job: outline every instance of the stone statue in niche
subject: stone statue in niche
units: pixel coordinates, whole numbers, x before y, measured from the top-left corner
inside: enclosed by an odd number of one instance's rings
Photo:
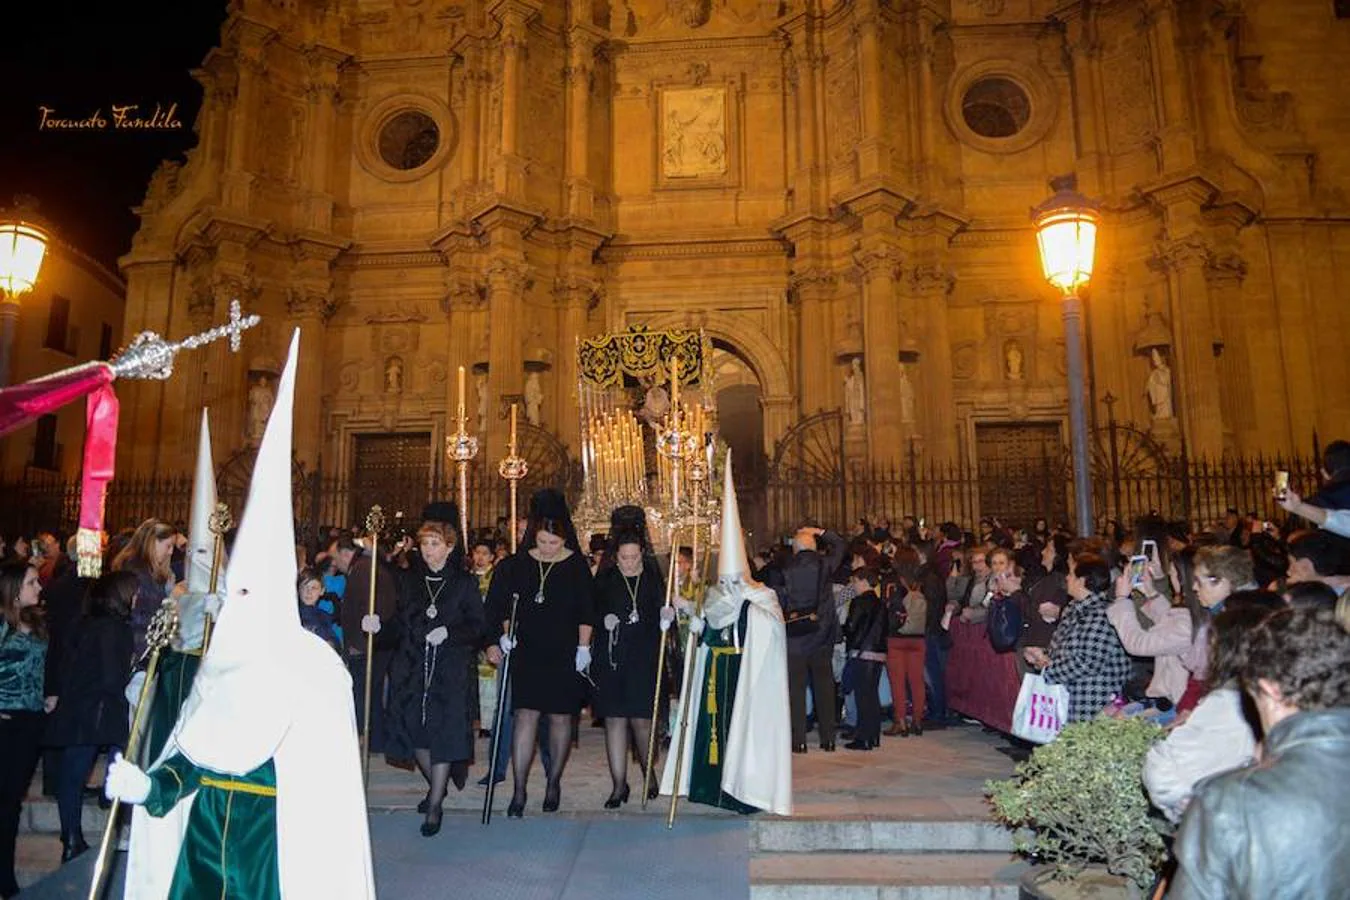
[[[1025,357],[1020,345],[1014,341],[1009,341],[1004,347],[1004,372],[1006,380],[1015,381],[1023,381],[1025,377]]]
[[[850,360],[850,371],[845,380],[845,408],[849,425],[860,426],[866,422],[866,390],[861,357],[855,356]]]
[[[1171,369],[1159,348],[1154,346],[1150,351],[1151,370],[1145,385],[1146,394],[1154,420],[1169,420],[1174,418],[1173,390]]]
[[[475,386],[477,401],[477,431],[481,434],[486,431],[488,402],[488,377],[486,373],[475,374]]]
[[[524,398],[526,418],[530,425],[538,427],[540,423],[540,411],[544,396],[538,372],[530,372],[526,379],[524,390]]]
[[[915,392],[913,383],[909,376],[909,366],[902,364],[899,368],[898,390],[901,416],[901,422],[905,424],[912,424],[916,421],[915,414]]]
[[[258,376],[250,388],[247,395],[248,411],[246,425],[246,437],[248,441],[255,443],[260,441],[265,431],[267,422],[275,399],[275,393],[266,376]]]
[[[387,359],[384,376],[385,393],[401,393],[403,389],[403,363],[400,357],[394,356]]]

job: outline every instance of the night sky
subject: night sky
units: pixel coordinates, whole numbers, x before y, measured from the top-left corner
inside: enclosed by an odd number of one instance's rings
[[[192,127],[201,102],[201,88],[189,74],[219,42],[219,29],[225,18],[226,0],[136,0],[130,3],[85,0],[81,3],[43,1],[24,5],[23,21],[9,20],[14,31],[4,50],[6,74],[0,96],[0,207],[9,206],[15,194],[32,194],[40,200],[39,209],[63,238],[115,270],[115,259],[128,250],[139,220],[130,210],[142,200],[149,177],[163,158],[178,159],[197,142]],[[134,115],[149,120],[157,102],[163,110],[176,102],[178,129],[138,130],[114,128],[112,106],[139,105]],[[41,107],[53,108],[55,118],[84,121],[98,112],[107,125],[101,128],[70,130],[41,127]]]

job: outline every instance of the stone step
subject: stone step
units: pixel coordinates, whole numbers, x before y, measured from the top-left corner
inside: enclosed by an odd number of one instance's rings
[[[1030,867],[1007,853],[764,853],[753,856],[750,863],[750,900],[1019,900],[1018,880]]]
[[[24,833],[60,835],[61,831],[58,806],[55,801],[44,797],[30,799],[23,804],[20,817],[19,832]],[[93,798],[86,800],[83,806],[82,821],[82,828],[87,840],[93,835],[100,835],[106,824],[108,811],[100,808]]]
[[[15,871],[17,880],[21,889],[29,887],[59,867],[62,848],[59,838],[56,834],[20,834],[16,840]],[[92,841],[92,834],[86,831],[86,841]],[[96,848],[89,852],[96,852]]]
[[[751,853],[886,852],[1012,852],[1012,835],[1008,830],[991,821],[974,819],[919,820],[881,816],[853,818],[815,818],[805,817],[756,819],[751,825]]]

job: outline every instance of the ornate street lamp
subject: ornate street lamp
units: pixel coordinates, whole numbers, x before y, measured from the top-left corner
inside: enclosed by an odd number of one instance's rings
[[[0,387],[8,385],[11,356],[20,304],[20,297],[34,288],[44,258],[48,241],[48,234],[29,218],[0,218]]]
[[[1066,345],[1070,427],[1077,528],[1079,536],[1090,536],[1093,528],[1093,515],[1085,397],[1085,381],[1082,330],[1082,304],[1079,292],[1091,279],[1100,217],[1098,205],[1078,193],[1075,175],[1052,178],[1053,196],[1030,212],[1036,231],[1043,271],[1047,280],[1063,293],[1062,310]]]

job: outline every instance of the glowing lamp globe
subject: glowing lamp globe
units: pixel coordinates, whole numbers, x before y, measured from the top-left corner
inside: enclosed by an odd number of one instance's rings
[[[36,282],[46,250],[48,238],[42,230],[23,222],[0,222],[0,293],[13,297],[31,290]]]
[[[1031,212],[1036,230],[1041,261],[1046,280],[1066,294],[1074,293],[1090,281],[1093,270],[1096,237],[1100,218],[1097,205],[1076,191],[1076,180],[1072,175],[1052,180],[1051,185],[1057,193]]]

